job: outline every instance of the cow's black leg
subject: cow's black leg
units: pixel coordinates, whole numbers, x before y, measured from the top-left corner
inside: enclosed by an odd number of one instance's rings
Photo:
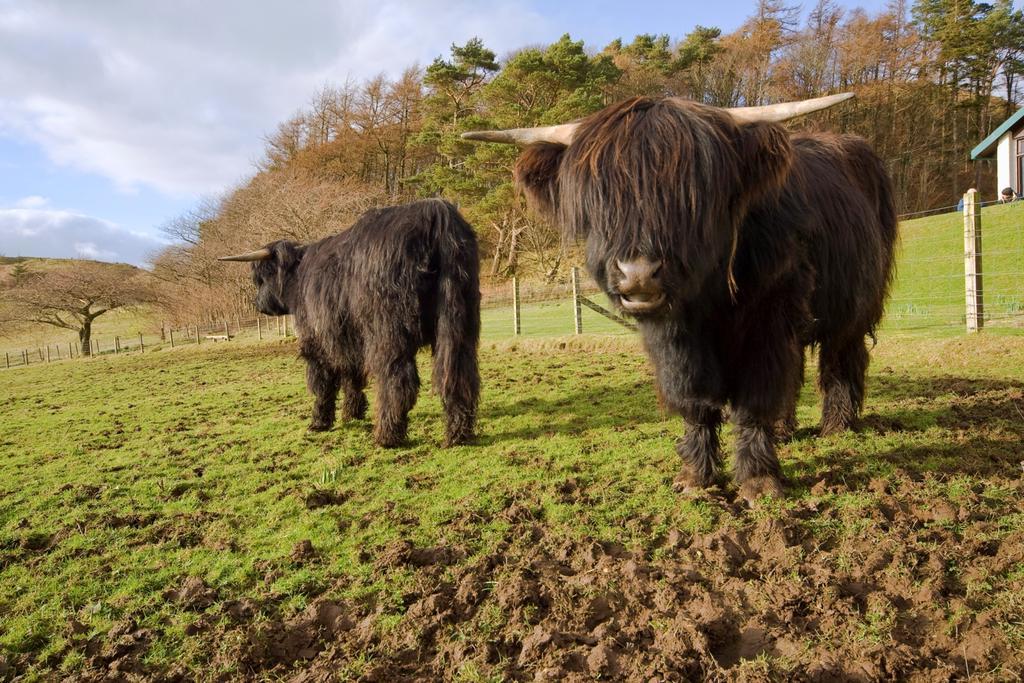
[[[697,330],[682,330],[670,322],[656,325],[643,325],[645,343],[655,369],[659,396],[665,407],[683,417],[685,428],[684,436],[675,447],[683,462],[681,471],[675,482],[677,490],[711,486],[720,467],[719,430],[722,420],[723,388],[719,362]]]
[[[865,389],[865,377],[870,358],[862,336],[844,344],[829,340],[822,340],[819,358],[819,386],[823,396],[822,420],[820,429],[822,436],[842,431],[852,427],[862,407]]]
[[[774,435],[777,443],[785,443],[792,440],[798,427],[796,412],[800,394],[804,379],[804,369],[805,363],[804,354],[801,350],[800,363],[798,374],[799,380],[782,411],[781,415],[776,421],[774,427]]]
[[[752,504],[760,497],[766,495],[777,497],[782,497],[781,470],[774,445],[775,435],[774,426],[768,416],[759,416],[742,409],[733,409],[733,420],[736,431],[736,453],[734,467],[734,476],[740,487],[740,496]]]
[[[740,496],[752,503],[762,495],[781,496],[783,492],[781,481],[781,469],[775,449],[776,425],[780,416],[786,416],[793,408],[802,377],[803,359],[803,346],[800,340],[801,321],[790,317],[794,308],[786,303],[769,302],[761,310],[761,316],[754,328],[759,332],[737,356],[735,385],[732,400],[732,417],[736,431],[735,480],[740,486]]]
[[[365,418],[368,402],[364,391],[366,384],[366,378],[362,371],[345,373],[341,375],[341,386],[344,396],[342,411],[343,419],[361,420]]]
[[[363,365],[361,353],[358,349],[353,348],[343,355],[340,376],[341,387],[344,397],[342,408],[343,419],[353,419],[360,420],[364,418],[368,407],[368,403],[364,392],[366,385],[366,375]]]
[[[395,359],[381,368],[378,378],[379,385],[376,411],[375,442],[382,447],[392,447],[400,445],[405,440],[408,426],[408,414],[416,402],[419,389],[419,380],[414,351],[404,357]]]
[[[312,420],[308,428],[312,431],[327,431],[333,426],[335,420],[336,400],[341,380],[340,374],[337,370],[323,362],[318,356],[304,354],[307,361],[307,385],[310,391],[315,396]]]
[[[676,445],[676,450],[683,461],[683,468],[676,480],[676,485],[678,489],[701,488],[712,485],[721,465],[721,459],[719,443],[719,431],[722,420],[722,409],[716,405],[694,402],[688,402],[681,410],[685,426],[684,436]]]

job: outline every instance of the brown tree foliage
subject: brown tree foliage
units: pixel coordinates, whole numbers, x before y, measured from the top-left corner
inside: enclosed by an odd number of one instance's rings
[[[437,194],[456,201],[478,231],[485,265],[482,272],[496,279],[524,273],[551,281],[566,277],[565,245],[531,215],[510,185],[510,168],[516,151],[498,146],[466,144],[458,135],[466,129],[544,124],[579,117],[621,98],[638,95],[681,96],[720,106],[756,105],[851,90],[859,96],[851,104],[791,123],[794,128],[824,128],[857,133],[867,138],[884,159],[893,178],[901,213],[954,205],[966,186],[994,193],[993,168],[969,162],[968,151],[1016,107],[1024,71],[1024,17],[1009,1],[935,0],[892,0],[883,11],[843,10],[832,0],[818,0],[804,13],[784,0],[755,0],[750,18],[731,34],[700,25],[677,40],[667,35],[638,35],[628,44],[619,39],[597,52],[565,36],[551,45],[519,50],[501,62],[478,40],[452,46],[451,59],[438,58],[426,69],[411,68],[394,80],[383,77],[321,88],[304,107],[266,139],[266,156],[249,182],[169,223],[164,231],[177,242],[157,256],[155,273],[167,286],[171,317],[190,320],[239,313],[248,308],[249,286],[244,269],[217,263],[215,257],[283,238],[308,240],[343,229],[367,208]]]

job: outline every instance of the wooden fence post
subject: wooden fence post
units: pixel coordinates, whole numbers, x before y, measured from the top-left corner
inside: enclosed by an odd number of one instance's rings
[[[47,363],[51,362],[50,351],[50,347],[48,343],[46,346],[46,357],[45,359]]]
[[[6,368],[8,369],[10,368],[10,364],[9,353],[5,351]]]
[[[143,335],[139,332],[139,336],[140,352],[144,352],[144,348]]]
[[[971,189],[964,196],[964,250],[966,309],[966,325],[968,333],[980,331],[984,324],[983,286],[982,271],[982,240],[981,207],[977,200],[977,190]]]
[[[228,322],[226,319],[224,322],[224,332],[226,339],[226,341],[230,339],[229,326]]]
[[[61,350],[59,342],[55,344],[56,353],[57,351],[58,360],[62,360],[61,354]]]
[[[257,315],[256,322],[257,324],[258,340],[263,340],[261,319],[259,315]]]
[[[519,282],[517,277],[513,276],[512,280],[513,298],[513,328],[514,335],[521,335],[521,308]]]
[[[115,354],[120,353],[121,349],[119,336],[115,336]]]
[[[27,365],[29,364],[29,359],[27,349],[23,349],[23,354],[24,364]]]
[[[170,348],[174,348],[173,328],[169,329],[169,334]]]
[[[197,346],[201,344],[200,339],[199,326],[197,322],[196,326],[196,330],[195,328],[196,333],[195,335]]]
[[[287,315],[283,316],[282,315],[283,321],[283,336],[286,337],[288,336],[288,316]]]
[[[573,302],[573,309],[575,333],[582,334],[583,330],[581,312],[579,274],[578,267],[573,266],[571,271]]]
[[[40,362],[44,362],[44,358],[41,347],[37,347],[37,354],[38,352]]]

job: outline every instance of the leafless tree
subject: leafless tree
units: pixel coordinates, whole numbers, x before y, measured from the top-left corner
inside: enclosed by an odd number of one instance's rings
[[[19,325],[48,325],[77,332],[83,355],[90,355],[92,325],[95,319],[113,310],[131,308],[156,301],[157,292],[151,277],[144,271],[126,264],[110,264],[81,260],[75,260],[41,270],[29,272],[0,290],[0,323]]]

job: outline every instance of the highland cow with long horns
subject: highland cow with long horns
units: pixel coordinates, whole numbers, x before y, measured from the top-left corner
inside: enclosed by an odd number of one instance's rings
[[[735,477],[745,500],[783,493],[775,440],[792,434],[807,345],[818,345],[823,410],[821,432],[830,433],[851,427],[862,405],[868,357],[866,342],[880,319],[891,276],[897,225],[890,182],[882,164],[864,140],[854,136],[820,133],[790,134],[776,122],[838,103],[848,94],[795,103],[725,110],[675,98],[634,98],[608,107],[578,122],[542,128],[468,133],[466,138],[524,145],[515,167],[516,180],[532,203],[570,235],[585,240],[587,268],[615,304],[637,318],[664,406],[682,415],[687,432],[676,448],[685,463],[677,483],[681,488],[711,485],[720,467],[719,431],[727,404],[736,430]]]
[[[368,405],[364,392],[368,375],[377,379],[375,442],[384,447],[399,445],[407,435],[408,415],[418,396],[419,380],[415,357],[418,349],[429,344],[433,352],[433,383],[447,415],[446,445],[466,442],[473,434],[479,394],[477,351],[480,323],[479,261],[476,235],[454,206],[441,200],[429,200],[366,212],[349,230],[306,245],[280,240],[252,253],[220,258],[227,261],[251,261],[257,310],[269,315],[294,314],[301,356],[307,361],[307,385],[315,397],[311,430],[320,431],[333,427],[338,389],[344,392],[343,417],[363,419]]]

